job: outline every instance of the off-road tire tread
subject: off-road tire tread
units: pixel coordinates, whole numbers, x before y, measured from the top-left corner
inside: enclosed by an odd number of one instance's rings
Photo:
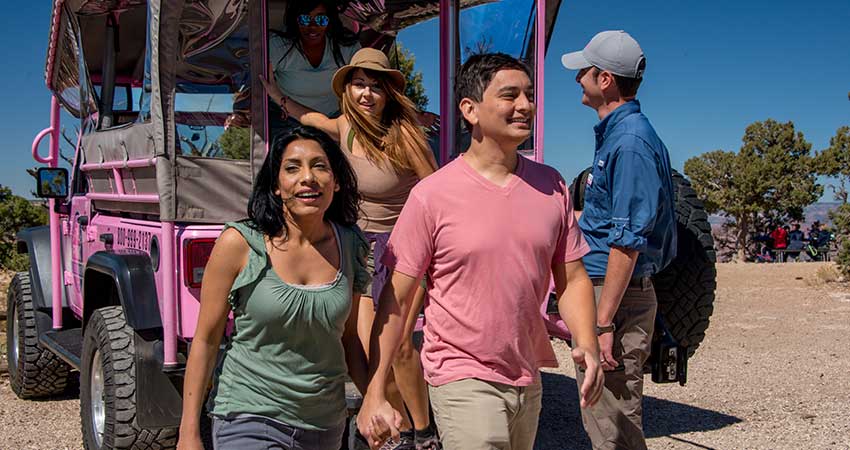
[[[7,310],[17,315],[19,326],[18,342],[23,347],[18,350],[18,362],[14,369],[9,363],[10,386],[17,396],[22,399],[44,398],[64,393],[68,387],[71,367],[56,355],[40,345],[32,296],[30,276],[28,272],[17,272],[9,285],[7,296]],[[13,331],[12,316],[7,316],[7,359],[10,354],[10,348],[13,343],[11,335]]]
[[[126,322],[122,306],[111,306],[98,309],[92,316],[87,326],[84,340],[86,344],[93,343],[100,347],[104,373],[106,413],[103,447],[111,449],[146,450],[163,450],[176,448],[177,440],[177,428],[167,428],[149,429],[140,427],[136,422],[136,387],[134,331]],[[81,399],[82,429],[86,450],[98,450],[89,445],[91,441],[88,435],[91,431],[90,414],[87,407],[90,403],[90,391],[88,387],[90,361],[95,349],[84,349],[83,373],[81,375]],[[110,384],[114,384],[114,399],[111,393]],[[115,410],[113,414],[109,414],[111,409]]]
[[[705,337],[712,313],[716,287],[716,256],[710,224],[702,202],[698,198],[689,181],[680,173],[673,171],[672,176],[678,235],[677,256],[670,265],[654,277],[654,284],[660,312],[667,328],[680,345],[687,347],[689,357],[693,355]]]

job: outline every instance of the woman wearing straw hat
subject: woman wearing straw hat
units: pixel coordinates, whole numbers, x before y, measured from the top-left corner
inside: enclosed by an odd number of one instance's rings
[[[374,267],[371,297],[359,302],[358,333],[367,352],[377,300],[389,273],[380,261],[390,233],[413,186],[436,169],[436,162],[417,120],[417,111],[412,101],[404,95],[405,79],[401,72],[391,68],[387,56],[378,49],[364,48],[354,54],[350,63],[336,71],[332,81],[333,90],[340,99],[341,116],[333,119],[322,113],[310,111],[291,101],[274,85],[264,81],[269,96],[289,114],[304,124],[321,129],[339,141],[357,175],[362,202],[359,225],[371,243],[372,253],[369,261]],[[404,342],[394,365],[395,378],[413,421],[412,425],[405,416],[401,429],[416,428],[417,449],[437,448],[429,418],[427,390],[424,381],[418,353],[409,337]],[[404,331],[411,337],[424,297],[424,289],[419,288]],[[403,434],[401,445],[394,448],[413,448],[412,430]],[[401,407],[401,397],[394,395],[397,406]]]

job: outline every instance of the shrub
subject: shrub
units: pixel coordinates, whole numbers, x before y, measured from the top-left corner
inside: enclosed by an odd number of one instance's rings
[[[846,278],[850,278],[850,204],[844,203],[828,213],[832,222],[838,251],[836,262],[841,273]]]
[[[42,206],[33,203],[19,196],[13,194],[11,190],[7,187],[0,185],[0,267],[7,270],[20,271],[28,269],[28,258],[24,255],[19,255],[16,249],[15,236],[18,231],[24,228],[46,224],[48,220],[47,210]]]

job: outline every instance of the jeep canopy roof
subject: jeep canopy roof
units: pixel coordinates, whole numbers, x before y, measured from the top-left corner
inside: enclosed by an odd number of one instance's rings
[[[81,152],[76,163],[84,177],[96,209],[157,216],[163,221],[219,223],[244,217],[252,180],[267,151],[267,99],[257,74],[265,73],[269,17],[280,18],[285,1],[243,0],[54,0],[45,77],[45,82],[66,110],[82,120]],[[341,2],[346,25],[360,32],[362,44],[388,50],[400,29],[439,15],[440,0],[371,0]],[[232,128],[231,138],[245,143],[245,151],[237,155],[209,145]],[[560,1],[546,2],[546,39],[550,38]],[[111,98],[114,85],[121,91],[125,109],[104,104],[104,98]],[[461,0],[461,9],[498,1]],[[454,28],[454,46],[458,46],[458,30]],[[443,78],[451,69],[441,68]]]

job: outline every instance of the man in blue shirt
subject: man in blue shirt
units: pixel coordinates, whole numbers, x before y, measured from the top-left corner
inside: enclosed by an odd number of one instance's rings
[[[649,356],[657,304],[651,277],[662,269],[675,257],[676,235],[670,162],[666,148],[641,110],[636,97],[646,64],[643,52],[637,42],[624,31],[605,31],[596,35],[583,50],[563,55],[562,62],[566,68],[579,71],[575,79],[583,89],[582,103],[596,110],[600,121],[594,128],[596,135],[596,148],[591,172],[586,182],[584,211],[578,223],[591,250],[582,260],[594,284],[597,304],[597,330],[601,354],[600,358],[605,374],[605,389],[602,398],[595,407],[582,410],[583,423],[595,449],[647,449],[642,427],[643,366]],[[580,384],[584,374],[577,370],[577,380]]]

